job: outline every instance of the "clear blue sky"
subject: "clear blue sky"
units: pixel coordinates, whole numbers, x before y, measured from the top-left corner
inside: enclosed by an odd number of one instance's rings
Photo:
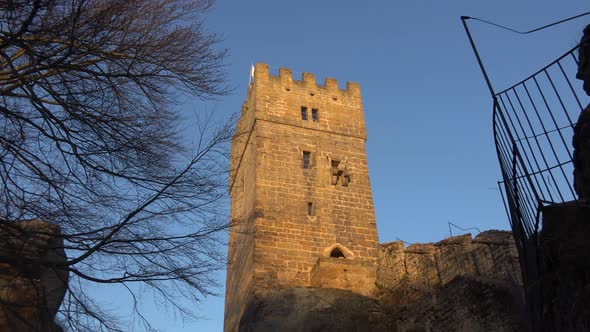
[[[497,187],[500,174],[494,148],[491,127],[491,100],[459,18],[464,15],[486,19],[521,30],[527,30],[590,10],[590,3],[581,0],[551,1],[546,0],[374,1],[323,0],[309,1],[252,0],[248,1],[219,1],[207,16],[207,27],[225,38],[222,45],[230,50],[227,64],[229,83],[236,88],[232,95],[214,103],[194,102],[187,106],[194,109],[213,108],[222,116],[238,112],[246,94],[250,64],[257,62],[268,63],[276,73],[279,67],[291,68],[298,80],[302,72],[313,72],[320,83],[326,77],[334,77],[343,85],[347,81],[360,82],[368,131],[367,151],[380,243],[394,241],[398,238],[408,242],[426,242],[437,241],[449,235],[447,222],[482,229],[508,229],[509,225]],[[517,35],[474,21],[468,23],[490,74],[494,87],[498,90],[525,77],[575,45],[590,17],[585,17],[526,37]],[[193,308],[205,319],[181,323],[177,317],[156,305],[147,312],[156,326],[169,331],[223,331],[223,297],[205,299]],[[150,295],[142,301],[153,301]],[[225,274],[219,276],[223,285]]]

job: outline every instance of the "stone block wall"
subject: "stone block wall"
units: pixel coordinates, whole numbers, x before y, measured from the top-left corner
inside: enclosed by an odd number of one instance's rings
[[[422,288],[429,289],[447,284],[459,276],[476,277],[482,280],[505,282],[517,285],[522,285],[518,253],[511,232],[494,230],[481,233],[473,240],[470,234],[449,238],[436,243],[420,244],[414,244],[405,248],[401,241],[380,245],[376,284],[380,287],[390,289],[395,289],[403,283],[409,283]]]
[[[376,283],[380,290],[378,298],[394,322],[391,330],[402,332],[475,331],[503,331],[507,332],[526,331],[525,312],[523,301],[522,283],[517,251],[511,232],[491,230],[481,233],[473,239],[470,234],[449,238],[436,243],[416,244],[405,247],[401,241],[380,245],[380,251]]]
[[[505,332],[528,332],[522,302],[516,300],[511,290],[504,285],[483,282],[475,278],[459,276],[443,286],[430,290],[414,291],[411,296],[400,289],[386,295],[386,299],[382,298],[382,302],[390,301],[396,304],[395,306],[384,304],[385,309],[390,312],[388,318],[394,321],[393,327],[387,331],[406,332],[474,332],[484,331]]]
[[[252,293],[253,283],[254,255],[254,238],[255,226],[253,222],[254,214],[255,188],[254,184],[256,176],[256,142],[257,138],[255,124],[254,112],[250,111],[253,107],[253,99],[249,97],[242,107],[242,113],[237,123],[231,146],[229,187],[231,200],[230,211],[231,216],[228,249],[228,258],[225,305],[225,326],[236,326],[241,314],[243,304]],[[250,89],[250,95],[254,92]]]
[[[330,288],[350,290],[356,293],[368,296],[373,295],[374,289],[373,285],[375,281],[375,269],[373,265],[357,261],[340,258],[324,257],[320,257],[310,272],[310,287]]]
[[[365,147],[366,132],[359,84],[347,83],[345,90],[339,90],[337,80],[327,78],[324,85],[317,85],[313,74],[304,73],[300,81],[292,79],[291,70],[280,68],[278,76],[270,75],[267,65],[258,63],[232,144],[230,177],[231,217],[230,240],[226,298],[225,331],[233,331],[249,297],[264,292],[299,286],[310,286],[312,269],[320,257],[330,257],[332,250],[338,249],[346,259],[366,267],[369,276],[373,276],[378,254],[378,241]],[[367,282],[365,287],[357,286],[358,290],[367,293],[373,288],[374,282]]]

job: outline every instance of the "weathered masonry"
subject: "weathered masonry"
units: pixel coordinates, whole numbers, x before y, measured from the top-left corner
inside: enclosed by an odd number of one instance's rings
[[[293,80],[291,70],[281,68],[278,76],[269,75],[268,65],[257,63],[232,143],[230,176],[231,220],[225,311],[225,331],[235,331],[241,315],[252,298],[263,293],[298,286],[326,287],[348,289],[366,296],[373,291],[378,250],[378,240],[365,150],[366,132],[359,84],[348,82],[345,90],[339,90],[337,80],[327,78],[323,86],[317,85],[313,74],[304,73],[301,81]]]

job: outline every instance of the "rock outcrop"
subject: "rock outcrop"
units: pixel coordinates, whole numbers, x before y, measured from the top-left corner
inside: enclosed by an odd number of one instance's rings
[[[274,292],[250,302],[240,321],[239,331],[252,332],[272,332],[281,331],[300,332],[323,331],[327,332],[334,331],[392,331],[387,326],[380,304],[374,299],[345,290],[326,288],[311,288],[297,287]]]
[[[539,244],[541,256],[541,278],[536,281],[539,286],[539,298],[534,300],[542,304],[542,309],[538,309],[544,331],[551,332],[555,331],[564,332],[590,331],[590,262],[588,258],[590,254],[590,222],[590,104],[580,114],[574,127],[573,144],[574,188],[578,196],[578,200],[545,206],[542,211],[543,227],[539,235]],[[580,42],[577,78],[582,80],[585,93],[590,96],[590,25],[586,25]]]
[[[590,105],[587,105],[585,109],[581,112],[577,121],[574,127],[574,134],[572,140],[572,144],[574,149],[573,154],[573,163],[574,169],[573,173],[574,177],[574,188],[580,200],[590,200]],[[584,82],[583,87],[586,94],[590,96],[590,24],[584,30],[583,36],[580,42],[579,53],[579,62],[577,75],[576,77]]]
[[[55,266],[66,261],[66,257],[59,227],[39,220],[27,220],[8,225],[4,224],[0,225],[0,256],[4,263],[0,263],[0,331],[8,331],[31,332],[35,331],[52,332],[63,331],[60,327],[55,324],[54,319],[67,289],[68,272]]]

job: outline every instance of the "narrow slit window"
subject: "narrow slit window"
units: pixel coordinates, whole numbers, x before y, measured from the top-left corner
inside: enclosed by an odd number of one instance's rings
[[[349,185],[350,181],[350,175],[344,175],[342,179],[342,186],[347,187]]]
[[[304,169],[310,169],[311,167],[311,152],[305,151],[303,151],[303,161],[302,165]]]
[[[307,205],[307,212],[308,216],[313,216],[315,215],[314,206],[313,202],[308,202]]]
[[[313,122],[318,122],[319,118],[318,117],[318,109],[312,109],[312,118]]]
[[[301,107],[301,116],[302,120],[308,120],[307,109],[307,107]]]
[[[331,172],[332,170],[331,179],[331,183],[332,185],[336,185],[342,173],[342,169],[341,171],[339,168],[340,161],[336,160],[331,160]]]

